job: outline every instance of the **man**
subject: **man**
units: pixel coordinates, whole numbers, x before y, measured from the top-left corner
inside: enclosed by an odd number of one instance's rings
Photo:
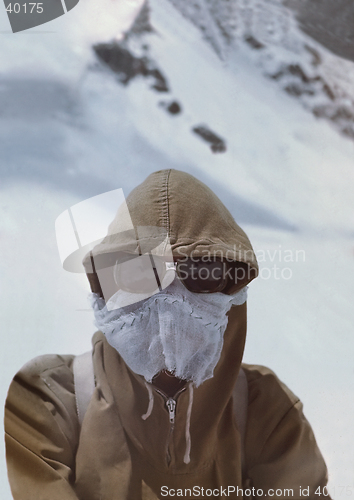
[[[79,421],[76,404],[85,388],[75,387],[73,372],[74,356],[43,356],[27,364],[16,376],[10,388],[6,408],[7,457],[10,482],[15,500],[75,500],[149,499],[175,496],[190,497],[232,498],[274,496],[278,498],[317,498],[326,492],[327,472],[310,426],[303,415],[301,402],[268,368],[241,364],[246,334],[246,286],[258,273],[256,258],[248,238],[212,191],[189,174],[173,170],[154,172],[128,196],[126,205],[120,208],[105,237],[83,260],[92,290],[92,303],[99,332],[94,335],[92,357],[95,385],[89,396],[90,401]],[[243,377],[247,384],[240,390]]]

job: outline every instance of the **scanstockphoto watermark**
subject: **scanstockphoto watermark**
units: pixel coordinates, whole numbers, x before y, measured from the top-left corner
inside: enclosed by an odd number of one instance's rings
[[[268,496],[287,496],[290,498],[294,496],[294,492],[293,489],[283,489],[273,490],[271,489],[266,492],[261,489],[256,489],[255,487],[243,489],[238,486],[230,485],[225,487],[221,486],[217,488],[207,488],[199,486],[194,486],[191,488],[181,488],[175,489],[164,486],[161,487],[160,494],[162,497],[173,496],[189,498],[218,497],[229,497],[230,495],[234,496],[235,494],[241,498],[247,497],[252,498],[264,496],[264,492]]]
[[[241,498],[258,498],[263,497],[280,498],[297,498],[302,497],[306,498],[311,496],[316,495],[314,498],[328,497],[329,493],[326,486],[322,487],[319,486],[315,489],[310,488],[310,486],[300,486],[295,489],[293,488],[270,488],[266,490],[259,488],[252,487],[250,488],[242,488],[238,486],[230,485],[225,487],[221,486],[216,488],[207,488],[199,486],[194,486],[191,488],[170,488],[167,486],[162,486],[160,490],[161,497],[180,497],[191,498],[222,497],[237,496]]]

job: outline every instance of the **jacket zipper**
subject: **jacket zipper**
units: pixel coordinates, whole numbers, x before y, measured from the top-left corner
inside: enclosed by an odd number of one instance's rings
[[[175,416],[176,402],[173,398],[169,398],[165,403],[167,407],[169,412],[169,416],[170,422],[172,429],[173,429],[175,421]]]
[[[167,441],[166,456],[167,464],[169,465],[171,461],[170,443],[171,441],[174,428],[175,420],[176,406],[176,402],[173,398],[169,398],[165,403],[167,408],[169,412],[170,427],[168,440]]]
[[[173,432],[175,423],[176,409],[177,402],[176,401],[177,397],[186,389],[184,387],[178,391],[174,396],[174,398],[168,397],[165,393],[158,389],[155,390],[165,399],[165,404],[168,410],[169,414],[169,418],[170,426],[169,435],[167,440],[166,453],[166,460],[168,465],[170,464],[171,460],[170,444],[172,437]]]

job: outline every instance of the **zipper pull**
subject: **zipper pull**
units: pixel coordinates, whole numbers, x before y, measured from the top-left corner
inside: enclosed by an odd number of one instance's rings
[[[174,399],[170,398],[166,401],[166,405],[167,407],[169,412],[169,416],[170,422],[171,423],[173,424],[175,420],[175,414],[176,402]]]

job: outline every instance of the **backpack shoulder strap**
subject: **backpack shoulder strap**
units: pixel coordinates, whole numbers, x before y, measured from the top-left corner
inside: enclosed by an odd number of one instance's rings
[[[233,393],[233,403],[235,419],[240,433],[241,443],[241,451],[242,469],[245,473],[245,438],[247,421],[248,399],[248,384],[245,372],[241,367],[236,382]]]
[[[73,368],[75,393],[77,413],[80,426],[81,426],[90,401],[95,388],[95,382],[92,357],[92,351],[90,351],[74,357]]]

